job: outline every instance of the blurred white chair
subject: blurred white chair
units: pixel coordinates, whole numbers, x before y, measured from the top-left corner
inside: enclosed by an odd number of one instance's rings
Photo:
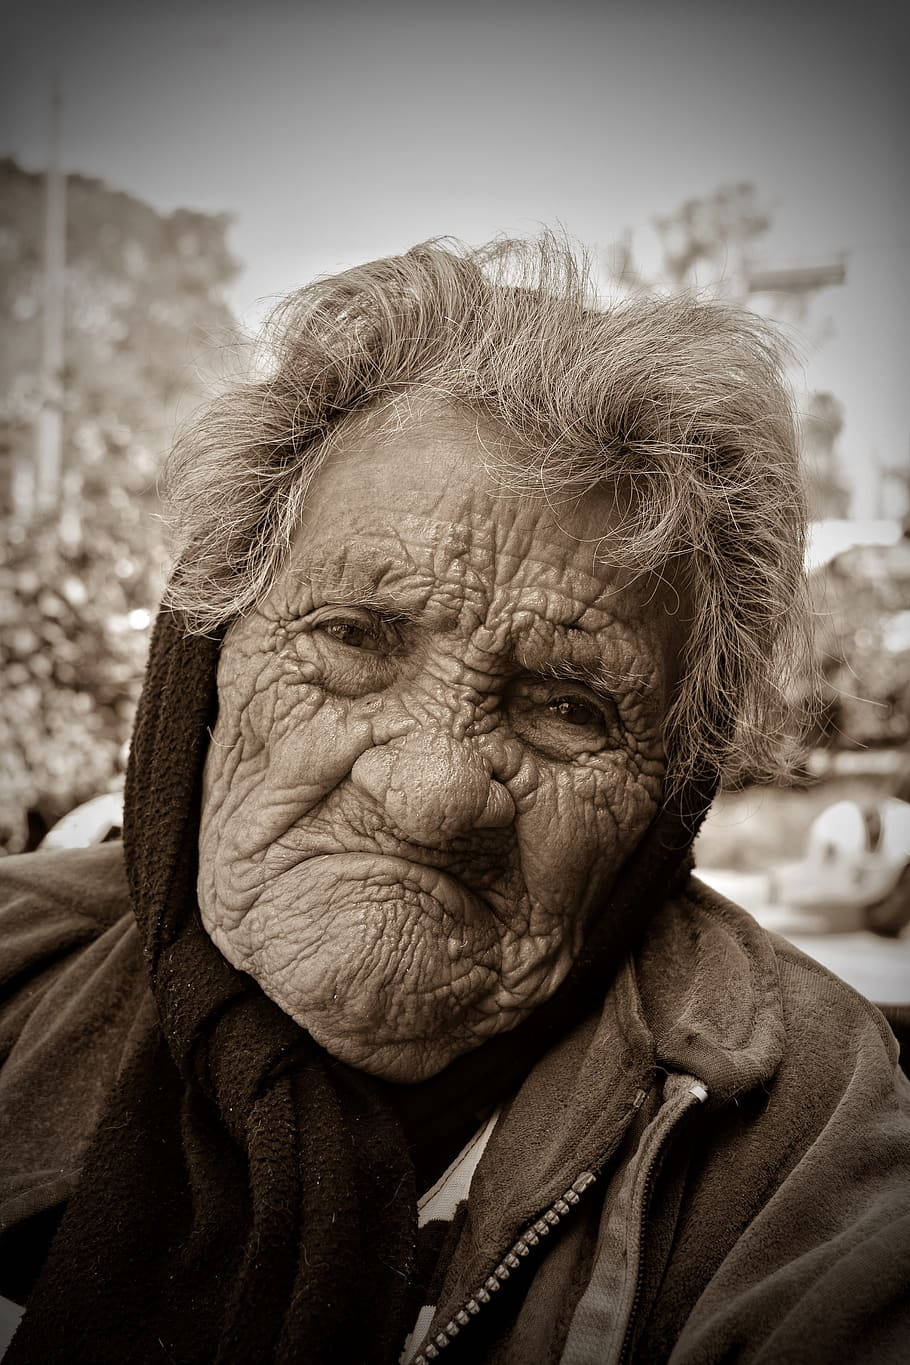
[[[883,935],[897,935],[910,920],[910,803],[894,797],[875,799],[838,801],[821,812],[809,828],[804,859],[776,869],[771,880],[771,901],[821,913],[829,932],[866,928]]]
[[[49,830],[39,846],[43,849],[62,849],[81,848],[101,843],[121,831],[123,816],[123,801],[122,792],[103,794],[85,802],[68,813]]]

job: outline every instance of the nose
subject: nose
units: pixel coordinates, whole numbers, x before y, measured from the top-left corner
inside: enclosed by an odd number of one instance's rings
[[[493,775],[493,762],[478,750],[478,741],[419,731],[397,741],[365,751],[354,763],[351,774],[352,782],[381,804],[400,833],[425,844],[483,829],[509,826],[516,815],[514,802],[506,787]]]

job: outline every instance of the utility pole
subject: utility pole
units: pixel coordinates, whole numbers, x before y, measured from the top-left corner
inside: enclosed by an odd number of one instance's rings
[[[36,513],[52,511],[58,504],[62,462],[66,236],[66,178],[60,163],[62,104],[59,79],[55,79],[51,98],[49,152],[45,184],[43,324],[40,380],[41,403],[36,426],[34,505]]]
[[[846,280],[846,266],[842,260],[825,264],[792,268],[747,268],[747,281],[749,292],[768,292],[789,295],[809,295],[820,289],[844,284]]]
[[[845,260],[835,260],[822,264],[791,267],[757,267],[747,262],[745,273],[747,297],[757,294],[767,294],[775,299],[775,314],[779,316],[782,309],[789,308],[802,325],[806,321],[810,304],[814,295],[823,289],[845,285],[847,277]]]

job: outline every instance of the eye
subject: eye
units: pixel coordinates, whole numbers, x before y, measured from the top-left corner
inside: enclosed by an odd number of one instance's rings
[[[513,688],[509,700],[510,723],[516,735],[547,756],[562,762],[570,762],[580,757],[615,748],[621,741],[621,728],[615,704],[594,694],[586,687],[549,682],[524,679]]]
[[[358,650],[378,651],[382,648],[383,642],[381,631],[374,626],[355,619],[338,618],[321,622],[313,629],[320,631],[341,645]]]
[[[301,663],[305,666],[301,679],[308,684],[315,684],[330,694],[348,698],[360,697],[381,691],[390,685],[396,674],[406,641],[396,622],[402,618],[388,616],[368,607],[346,603],[326,603],[298,622],[290,638],[287,656],[292,671]]]
[[[307,623],[307,633],[319,641],[341,646],[345,652],[390,655],[396,652],[402,642],[393,620],[366,608],[341,606],[332,604],[315,613]]]
[[[606,720],[603,711],[596,703],[578,695],[567,695],[550,699],[547,709],[554,717],[566,725],[574,727],[596,727],[605,728]]]

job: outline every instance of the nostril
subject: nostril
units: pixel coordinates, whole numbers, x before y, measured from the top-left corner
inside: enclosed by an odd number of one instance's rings
[[[500,828],[511,824],[516,814],[515,803],[509,791],[498,781],[491,779],[485,807],[475,821],[475,828]]]
[[[387,746],[368,749],[357,758],[351,770],[351,778],[355,785],[379,802],[384,804],[389,792],[395,759],[391,750]]]

